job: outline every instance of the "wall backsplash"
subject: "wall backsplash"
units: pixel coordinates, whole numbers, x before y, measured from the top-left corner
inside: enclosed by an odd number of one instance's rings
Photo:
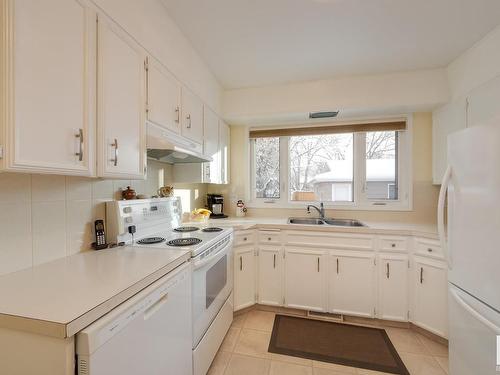
[[[18,270],[90,249],[90,245],[93,241],[92,224],[94,220],[105,217],[105,202],[121,198],[121,190],[130,185],[139,194],[154,195],[160,185],[172,184],[171,166],[149,161],[148,166],[148,178],[144,180],[115,180],[47,175],[35,175],[15,173],[0,173],[0,275]],[[206,191],[204,186],[183,184],[179,187],[193,200],[184,204],[200,208],[205,197]]]

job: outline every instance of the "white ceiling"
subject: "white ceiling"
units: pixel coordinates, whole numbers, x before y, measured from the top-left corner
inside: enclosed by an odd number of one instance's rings
[[[440,67],[444,67],[500,23],[500,0],[162,0],[171,16],[214,73],[221,84],[227,89],[330,78],[349,75],[372,74]]]

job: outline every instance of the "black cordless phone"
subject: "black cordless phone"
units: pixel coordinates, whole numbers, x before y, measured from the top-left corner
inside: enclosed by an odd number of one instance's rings
[[[104,227],[104,221],[102,220],[96,220],[95,223],[95,243],[97,247],[98,247],[102,246],[106,244],[106,239]]]

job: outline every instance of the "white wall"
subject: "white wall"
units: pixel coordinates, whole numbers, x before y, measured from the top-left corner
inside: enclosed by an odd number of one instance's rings
[[[92,0],[95,4],[130,33],[145,49],[164,64],[171,72],[178,79],[195,93],[216,112],[220,114],[220,105],[221,87],[214,76],[186,38],[170,17],[160,0]]]
[[[340,109],[342,115],[348,115],[352,117],[397,114],[419,111],[428,111],[448,101],[449,93],[446,73],[444,69],[437,69],[410,72],[379,75],[347,77],[328,80],[251,88],[230,90],[223,92],[223,116],[232,125],[236,124],[255,125],[259,123],[272,122],[276,123],[288,120],[299,119],[311,111]]]
[[[450,64],[446,69],[449,82],[451,97],[453,100],[466,95],[476,88],[500,75],[500,25],[493,30]]]

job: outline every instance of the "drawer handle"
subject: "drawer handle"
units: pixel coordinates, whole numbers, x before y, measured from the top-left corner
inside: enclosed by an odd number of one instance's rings
[[[318,256],[317,261],[317,272],[320,272],[320,259]]]
[[[386,276],[388,280],[390,277],[390,267],[389,263],[386,263]]]
[[[420,270],[420,283],[423,284],[423,267],[421,267]]]
[[[336,273],[339,274],[339,260],[337,257],[336,262]]]
[[[275,270],[276,266],[276,254],[273,254],[273,267]]]
[[[238,257],[240,258],[240,271],[242,271],[243,266],[242,257],[243,256]]]
[[[427,251],[429,252],[433,252],[433,249],[432,248],[428,248]]]

